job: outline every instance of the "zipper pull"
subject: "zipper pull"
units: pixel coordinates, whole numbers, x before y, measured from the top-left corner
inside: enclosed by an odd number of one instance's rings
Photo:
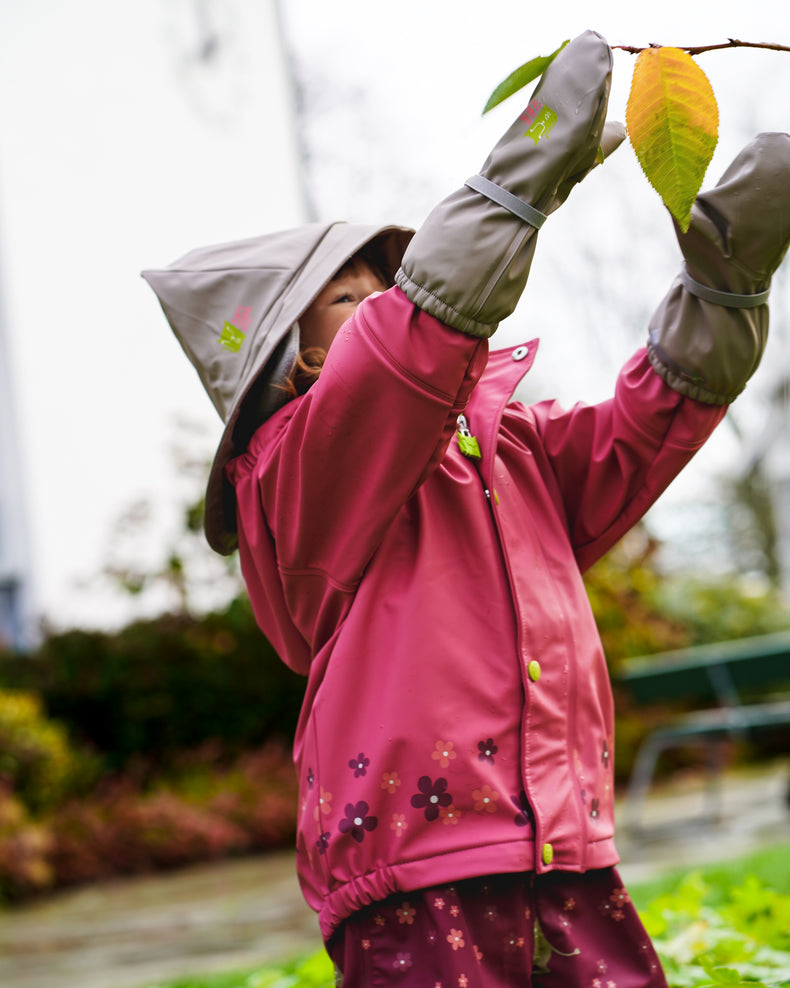
[[[469,458],[481,459],[481,453],[477,439],[470,433],[468,422],[464,414],[462,412],[457,418],[457,425],[456,440],[461,453]]]

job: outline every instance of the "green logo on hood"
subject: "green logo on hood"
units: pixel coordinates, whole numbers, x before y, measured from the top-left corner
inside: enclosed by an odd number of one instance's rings
[[[224,325],[222,333],[218,340],[221,345],[233,352],[238,352],[243,344],[245,338],[245,334],[231,323],[226,321]]]

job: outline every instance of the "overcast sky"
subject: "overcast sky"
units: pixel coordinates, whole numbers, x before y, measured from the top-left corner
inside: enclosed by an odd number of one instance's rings
[[[482,119],[479,112],[493,87],[517,65],[592,26],[614,44],[705,44],[727,39],[790,43],[790,25],[783,5],[603,2],[554,4],[548,13],[522,1],[425,0],[390,3],[283,0],[285,31],[306,102],[298,134],[269,2],[265,0],[136,0],[123,6],[94,0],[30,0],[0,5],[0,310],[12,369],[36,611],[59,623],[111,624],[121,613],[110,597],[84,582],[102,566],[114,519],[138,498],[151,498],[166,516],[177,502],[169,451],[179,416],[205,425],[207,450],[219,434],[220,423],[138,271],[167,264],[194,246],[247,237],[304,220],[295,150],[297,136],[309,153],[309,188],[319,217],[418,224],[432,204],[478,168],[491,145],[519,111],[519,97]],[[662,207],[626,146],[547,223],[530,283],[528,317],[518,313],[501,332],[501,345],[540,334],[545,340],[532,391],[594,401],[610,392],[617,365],[644,336],[644,324],[677,266],[677,251]],[[760,130],[789,128],[790,53],[726,51],[699,57],[719,97],[721,138],[706,184],[712,183],[743,143]],[[623,119],[634,57],[616,51],[610,116]],[[699,478],[721,461],[712,450],[691,467]]]

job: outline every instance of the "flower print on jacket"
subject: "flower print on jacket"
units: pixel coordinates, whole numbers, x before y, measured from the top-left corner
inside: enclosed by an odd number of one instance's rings
[[[330,836],[331,836],[329,832],[323,832],[316,841],[316,847],[320,855],[326,854],[328,848]]]
[[[312,790],[315,780],[315,776],[313,772],[312,768],[308,768],[307,776],[306,778],[309,791]]]
[[[333,794],[324,790],[319,785],[319,797],[317,805],[314,808],[314,819],[319,820],[321,815],[327,815],[331,813],[332,809],[332,804]]]
[[[381,779],[380,788],[383,790],[391,794],[395,794],[402,783],[402,782],[397,771],[384,772]]]
[[[392,820],[389,827],[395,832],[396,837],[402,837],[406,829],[408,829],[408,824],[406,820],[405,814],[396,814],[398,813],[392,815]]]
[[[378,818],[374,816],[368,816],[369,804],[364,801],[360,801],[355,804],[346,804],[345,811],[345,819],[341,820],[338,826],[339,831],[344,834],[350,834],[357,843],[363,842],[365,831],[370,832],[378,826]]]
[[[427,776],[422,776],[418,782],[419,793],[412,796],[410,802],[413,807],[424,810],[425,819],[430,822],[438,819],[440,808],[449,807],[453,801],[452,796],[446,791],[448,783],[446,779],[442,777],[437,778],[435,783]]]
[[[457,753],[454,749],[454,743],[446,741],[438,740],[435,744],[435,749],[432,753],[431,757],[439,762],[440,767],[445,768],[449,767],[451,761],[457,757]]]
[[[496,811],[499,797],[499,793],[493,790],[487,784],[473,791],[474,807],[475,811],[492,813]]]
[[[593,821],[597,824],[600,818],[600,802],[599,798],[594,798],[591,802],[590,811],[589,815]]]
[[[447,807],[440,808],[439,813],[445,825],[456,825],[459,821],[463,814],[452,804]]]
[[[370,763],[370,759],[365,757],[364,753],[360,752],[357,757],[349,760],[348,765],[350,769],[354,770],[355,779],[366,775],[367,768]]]
[[[494,764],[494,755],[496,755],[498,748],[491,737],[486,740],[482,740],[478,742],[478,759],[482,762],[486,762],[492,765]]]
[[[601,761],[605,769],[609,769],[611,758],[611,754],[609,745],[607,739],[603,739],[602,746]]]
[[[517,796],[511,796],[511,801],[518,811],[514,818],[514,823],[518,826],[531,826],[534,830],[534,817],[532,809],[525,791],[523,788]]]

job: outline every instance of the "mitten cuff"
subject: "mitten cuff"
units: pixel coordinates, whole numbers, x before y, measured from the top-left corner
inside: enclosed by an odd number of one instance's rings
[[[769,317],[765,292],[751,295],[717,292],[695,282],[684,271],[677,278],[651,320],[649,331],[648,354],[653,368],[673,390],[703,403],[717,405],[729,404],[741,393],[760,362],[767,341]],[[720,302],[711,301],[714,296],[720,297]]]

